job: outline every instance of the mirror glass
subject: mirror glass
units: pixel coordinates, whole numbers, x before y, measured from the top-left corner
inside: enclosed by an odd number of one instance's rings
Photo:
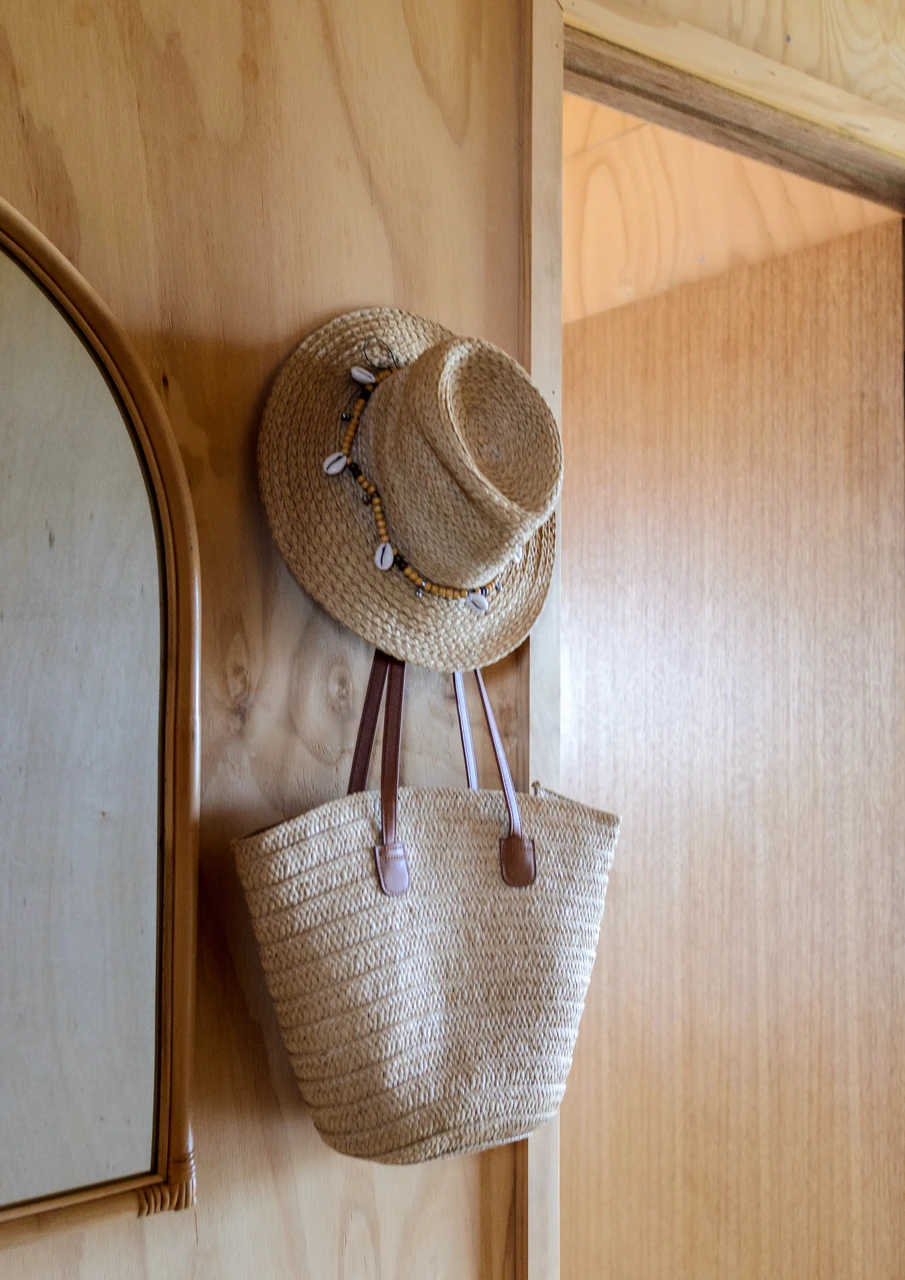
[[[153,1166],[156,1119],[161,680],[162,665],[161,582],[156,524],[143,469],[115,393],[63,313],[16,261],[0,251],[0,888],[0,1207],[145,1172]]]

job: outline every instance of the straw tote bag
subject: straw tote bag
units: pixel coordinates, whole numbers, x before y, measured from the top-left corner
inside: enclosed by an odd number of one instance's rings
[[[480,672],[475,672],[503,791],[478,790],[474,753],[461,674],[454,679],[469,790],[398,787],[405,664],[378,651],[372,669],[346,796],[233,845],[275,1009],[304,1100],[323,1139],[338,1152],[398,1165],[483,1149],[524,1137],[555,1113],[562,1098],[595,955],[619,820],[535,787],[530,795],[517,795]],[[380,793],[364,791],[384,685],[387,689]]]

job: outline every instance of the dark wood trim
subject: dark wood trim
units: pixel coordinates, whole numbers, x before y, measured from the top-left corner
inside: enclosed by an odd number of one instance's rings
[[[670,66],[566,26],[564,45],[564,88],[570,92],[818,182],[905,212],[905,168],[901,161],[874,147],[821,127]]]
[[[0,198],[0,246],[25,268],[63,311],[95,357],[132,428],[134,439],[143,459],[157,512],[166,590],[162,754],[161,907],[159,947],[157,1154],[154,1168],[145,1174],[0,1210],[0,1243],[27,1238],[53,1224],[68,1225],[107,1213],[146,1214],[160,1209],[188,1207],[194,1200],[195,1177],[189,1108],[194,1022],[200,773],[198,693],[200,596],[197,539],[192,504],[181,458],[162,406],[139,357],[108,309],[74,267],[36,228]]]

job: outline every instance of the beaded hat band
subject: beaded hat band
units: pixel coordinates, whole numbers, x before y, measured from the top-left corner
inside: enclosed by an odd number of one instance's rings
[[[272,531],[286,563],[303,588],[336,618],[372,644],[404,660],[444,672],[491,664],[519,645],[530,629],[550,588],[555,544],[554,508],[561,486],[562,450],[558,429],[545,401],[516,362],[488,343],[459,339],[432,322],[391,308],[342,315],[311,334],[281,368],[266,406],[258,447],[259,482]]]
[[[407,561],[390,537],[381,497],[375,485],[353,459],[352,449],[363,415],[374,389],[393,373],[391,368],[368,369],[354,365],[350,371],[352,380],[359,386],[359,394],[351,411],[342,415],[343,422],[347,424],[341,450],[328,455],[323,464],[323,471],[330,476],[338,476],[347,471],[355,480],[373,511],[379,541],[374,556],[375,566],[382,571],[397,569],[413,584],[417,598],[423,598],[426,593],[437,598],[453,601],[464,600],[476,613],[483,614],[489,607],[488,598],[491,592],[502,590],[502,584],[498,575],[482,586],[469,588],[446,586],[433,582]],[[521,558],[520,550],[515,558]]]

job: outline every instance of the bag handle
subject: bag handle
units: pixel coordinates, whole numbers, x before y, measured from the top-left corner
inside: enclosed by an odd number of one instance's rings
[[[378,719],[390,658],[380,650],[375,650],[353,755],[347,794],[355,794],[366,789]]]
[[[411,882],[405,846],[397,837],[396,825],[401,747],[401,732],[405,677],[405,663],[391,657],[388,661],[387,690],[385,708],[380,797],[381,803],[381,843],[374,848],[380,886],[387,895],[396,896],[406,893]]]
[[[489,699],[481,671],[476,668],[474,672],[488,729],[492,743],[509,817],[509,830],[507,836],[501,839],[501,867],[504,881],[520,888],[532,884],[536,874],[533,841],[527,840],[523,835],[517,795],[502,740]]]
[[[375,650],[352,760],[347,794],[354,794],[366,790],[380,708],[391,657],[379,650]],[[470,719],[466,701],[462,673],[457,671],[453,677],[456,698],[457,712],[466,770],[467,784],[472,791],[478,788],[477,768]]]
[[[381,780],[381,842],[375,849],[378,876],[383,892],[394,896],[408,892],[410,878],[404,844],[397,838],[396,826],[405,666],[401,661],[376,651],[354,753],[349,789],[350,794],[365,789],[383,688],[387,683]],[[508,812],[508,833],[500,839],[500,863],[503,882],[514,887],[528,887],[536,877],[536,861],[533,841],[523,835],[517,796],[503,745],[481,672],[474,671]],[[477,773],[473,743],[461,673],[455,673],[454,681],[461,736],[470,788],[477,785]]]
[[[468,789],[473,790],[478,790],[478,780],[476,759],[470,720],[465,693],[463,676],[461,672],[455,672],[453,677],[458,720],[465,764]]]

